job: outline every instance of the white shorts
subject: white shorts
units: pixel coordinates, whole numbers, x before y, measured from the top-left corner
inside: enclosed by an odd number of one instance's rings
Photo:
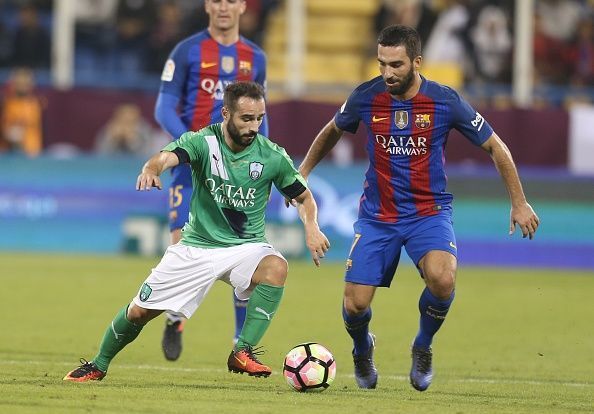
[[[287,260],[268,243],[248,243],[232,247],[208,249],[189,246],[178,243],[168,247],[160,262],[152,271],[132,301],[138,306],[147,309],[153,309],[177,312],[182,314],[189,319],[199,306],[213,285],[215,281],[221,280],[233,286],[237,297],[243,300],[247,299],[252,292],[248,290],[253,275],[258,265],[263,258],[270,255],[274,255]]]

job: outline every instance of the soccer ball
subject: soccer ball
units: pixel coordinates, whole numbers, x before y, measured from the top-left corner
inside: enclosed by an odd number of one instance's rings
[[[286,356],[284,361],[283,374],[290,387],[297,391],[306,392],[316,391],[321,392],[328,388],[335,378],[336,372],[336,363],[333,356],[329,350],[323,346],[317,343],[310,342],[300,344],[291,349]]]

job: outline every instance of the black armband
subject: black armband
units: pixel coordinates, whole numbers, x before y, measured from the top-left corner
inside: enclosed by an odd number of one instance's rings
[[[178,158],[180,164],[189,163],[190,163],[190,157],[186,150],[182,148],[178,147],[171,151],[171,152],[175,154]]]
[[[306,187],[298,180],[296,179],[294,183],[286,187],[281,189],[281,192],[285,195],[290,199],[294,199],[306,191]]]

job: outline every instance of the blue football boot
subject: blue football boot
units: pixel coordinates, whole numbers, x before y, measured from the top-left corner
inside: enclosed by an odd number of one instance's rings
[[[355,369],[355,377],[358,387],[365,389],[372,389],[376,388],[378,378],[378,374],[373,359],[373,354],[375,347],[375,342],[376,338],[374,334],[368,333],[371,341],[371,346],[369,350],[366,354],[358,355],[353,354],[354,365]]]
[[[423,348],[412,346],[412,365],[410,373],[410,382],[413,387],[414,388],[419,391],[425,391],[430,385],[433,379],[432,360],[432,352],[431,348]]]

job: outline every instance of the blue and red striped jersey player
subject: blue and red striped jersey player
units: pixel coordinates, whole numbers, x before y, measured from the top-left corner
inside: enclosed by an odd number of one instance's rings
[[[155,118],[160,125],[173,139],[177,139],[187,131],[197,131],[211,124],[222,122],[223,95],[225,86],[235,81],[254,81],[265,87],[266,79],[266,55],[256,44],[239,35],[239,21],[246,8],[246,0],[205,0],[205,9],[209,19],[208,28],[185,39],[176,45],[165,64],[161,78],[161,85],[155,108]],[[172,181],[169,191],[169,222],[172,244],[178,243],[181,238],[181,230],[188,219],[192,189],[191,169],[187,163],[174,168],[172,172]],[[173,361],[179,358],[182,348],[182,334],[186,319],[179,315],[168,312],[162,343],[165,358]],[[246,303],[235,297],[235,328],[234,341],[236,341],[245,319]],[[261,135],[268,136],[268,125],[265,117],[260,130]]]
[[[457,262],[457,245],[452,223],[452,195],[446,191],[445,148],[449,132],[453,129],[460,131],[466,138],[489,153],[507,188],[511,200],[510,235],[519,226],[524,237],[532,239],[540,220],[526,200],[513,159],[508,149],[486,120],[455,91],[421,76],[419,72],[422,59],[419,34],[411,27],[397,25],[387,27],[380,33],[378,41],[378,61],[381,75],[358,86],[333,118],[316,136],[299,170],[305,178],[342,136],[343,131],[355,132],[362,121],[367,129],[366,148],[370,159],[360,203],[358,219],[354,225],[354,239],[347,262],[343,303],[343,319],[354,344],[353,355],[356,381],[360,388],[376,388],[378,376],[373,359],[375,336],[369,332],[372,300],[377,287],[389,287],[396,271],[403,246],[417,267],[426,285],[419,299],[420,327],[412,345],[411,385],[420,392],[428,389],[433,377],[431,344],[433,337],[443,323],[453,300]]]

